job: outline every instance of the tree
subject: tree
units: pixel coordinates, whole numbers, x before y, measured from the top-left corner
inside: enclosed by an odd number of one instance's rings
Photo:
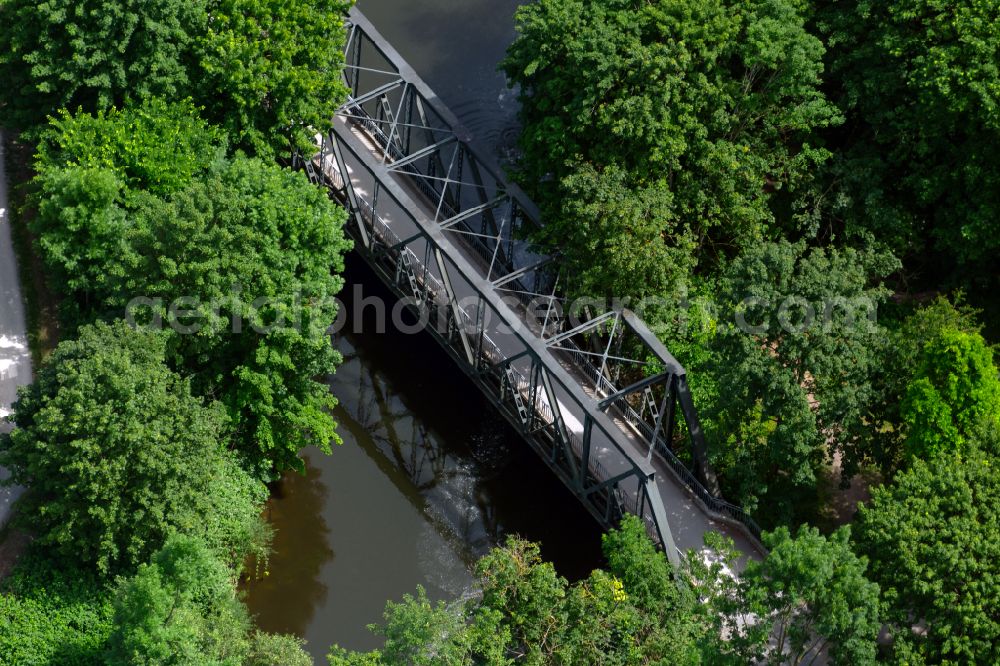
[[[979,437],[966,451],[939,457],[930,462],[916,459],[910,468],[900,473],[892,485],[877,488],[869,505],[860,507],[854,532],[858,551],[870,558],[872,578],[881,586],[897,655],[909,655],[909,663],[996,663],[1000,658],[1000,622],[995,611],[1000,605],[1000,535],[996,528],[1000,503],[1000,476],[996,460],[998,438],[995,431]]]
[[[828,38],[831,88],[848,119],[843,156],[837,170],[845,185],[840,210],[849,230],[862,228],[893,244],[898,253],[926,254],[935,275],[957,264],[970,264],[969,268],[988,266],[1000,246],[994,227],[1000,212],[1000,159],[992,148],[1000,138],[1000,72],[995,65],[1000,55],[1000,34],[995,19],[1000,10],[997,0],[961,0],[944,6],[931,0],[898,0],[886,3],[852,2],[818,2],[817,22]]]
[[[881,626],[879,615],[879,586],[866,578],[867,560],[856,556],[851,549],[849,527],[841,527],[827,539],[814,528],[803,526],[794,537],[785,526],[765,536],[764,542],[769,552],[762,562],[751,561],[741,576],[740,588],[741,617],[753,614],[761,627],[771,628],[777,642],[768,645],[767,636],[732,622],[727,627],[731,640],[752,662],[766,657],[767,663],[780,664],[812,663],[816,656],[828,651],[830,663],[849,665],[875,664],[876,642]]]
[[[777,191],[802,191],[815,166],[828,158],[828,152],[810,143],[813,130],[839,122],[838,113],[819,90],[823,45],[806,31],[800,5],[782,0],[739,2],[544,0],[521,7],[516,17],[518,35],[502,65],[512,83],[520,86],[524,129],[516,175],[540,203],[547,226],[543,239],[549,249],[565,249],[571,265],[587,265],[589,246],[635,248],[643,257],[637,261],[652,264],[664,251],[653,241],[660,237],[672,255],[695,239],[700,259],[711,259],[760,240],[775,221],[772,209]],[[609,209],[572,203],[582,184],[605,188],[612,183],[618,200],[639,199],[624,210],[644,213],[633,221],[600,220],[606,227],[574,243],[581,227],[594,228],[594,212],[612,214],[624,206]],[[629,258],[608,265],[604,283],[628,282]]]
[[[35,167],[44,180],[45,174],[74,167],[111,172],[120,186],[118,193],[123,204],[128,192],[142,190],[161,196],[166,196],[184,187],[193,179],[205,173],[222,160],[226,151],[226,134],[198,118],[198,109],[188,100],[167,102],[160,98],[152,98],[138,104],[104,110],[92,114],[77,110],[74,114],[64,109],[52,118],[40,137]]]
[[[188,64],[194,40],[207,19],[204,2],[181,0],[138,2],[134,0],[55,0],[39,3],[28,0],[8,0],[0,4],[0,79],[6,82],[5,101],[0,106],[0,126],[23,129],[43,124],[47,116],[61,109],[82,107],[89,111],[96,111],[151,96],[178,97],[184,94],[190,82]]]
[[[663,227],[676,215],[672,209],[673,195],[662,183],[639,189],[628,187],[628,173],[617,167],[609,167],[600,172],[586,163],[562,181],[560,192],[563,202],[563,213],[574,222],[575,232],[568,235],[565,226],[549,223],[542,228],[537,239],[547,246],[559,248],[561,256],[560,267],[567,279],[564,285],[568,292],[583,297],[643,299],[673,293],[686,282],[694,266],[693,256],[696,243],[692,233],[679,229],[667,233]]]
[[[920,361],[913,380],[908,387],[902,406],[902,415],[906,428],[906,449],[911,459],[915,457],[929,459],[941,454],[953,454],[985,419],[990,419],[995,426],[1000,422],[1000,372],[994,362],[992,352],[979,334],[945,330],[924,344]]]
[[[557,574],[551,563],[542,561],[538,546],[513,537],[480,560],[475,571],[481,595],[478,599],[431,603],[422,588],[415,597],[406,595],[402,603],[388,603],[385,616],[386,624],[376,630],[387,638],[384,650],[359,655],[334,646],[328,659],[332,666],[374,666],[380,664],[462,664],[565,663],[569,664],[698,663],[701,649],[711,654],[712,639],[695,620],[693,596],[678,590],[673,569],[661,552],[657,553],[639,518],[627,517],[619,529],[610,531],[603,544],[610,563],[609,571],[596,570],[586,579],[572,585]]]
[[[198,538],[175,536],[169,539],[148,564],[143,564],[133,577],[122,582],[115,598],[114,629],[109,639],[106,663],[112,666],[195,664],[238,666],[249,649],[246,637],[250,622],[247,612],[236,596],[229,571]]]
[[[252,636],[249,654],[243,666],[313,666],[314,662],[311,656],[303,650],[303,640],[290,635],[269,634],[262,632],[257,632]]]
[[[104,574],[130,569],[147,559],[172,531],[202,532],[215,525],[213,493],[226,477],[236,473],[221,449],[226,419],[219,406],[206,406],[191,395],[188,382],[165,367],[166,339],[161,335],[134,331],[123,323],[82,327],[76,340],[62,341],[38,373],[35,383],[21,389],[12,415],[18,426],[9,434],[0,436],[0,464],[11,470],[10,482],[31,488],[21,500],[19,516],[39,542],[69,561],[93,564]],[[240,504],[244,512],[238,524],[254,522],[260,506],[251,499]],[[219,548],[228,540],[228,530],[218,529]]]
[[[962,294],[957,294],[954,304],[942,295],[913,312],[900,322],[886,325],[887,344],[882,348],[883,370],[875,379],[876,397],[867,421],[872,424],[868,438],[868,455],[888,479],[907,462],[906,443],[907,430],[902,412],[903,404],[910,386],[914,383],[917,370],[921,367],[924,348],[930,341],[947,332],[979,335],[982,328],[978,320],[979,311],[962,304]]]
[[[140,106],[92,114],[62,112],[41,135],[35,167],[37,172],[34,205],[38,212],[33,224],[41,254],[51,277],[51,287],[73,298],[61,299],[63,325],[70,328],[91,318],[86,310],[99,306],[116,284],[127,279],[130,266],[111,268],[109,258],[122,259],[134,253],[129,246],[128,235],[135,227],[126,210],[138,191],[168,197],[219,164],[226,149],[221,133],[198,119],[196,110],[189,102],[170,104],[154,99]]]
[[[680,574],[668,561],[665,554],[657,549],[648,537],[643,520],[628,514],[616,529],[610,530],[602,536],[602,550],[607,562],[606,580],[618,609],[625,605],[635,608],[634,616],[627,622],[628,631],[636,635],[641,653],[651,660],[661,659],[674,663],[696,660],[700,649],[705,655],[713,652],[716,642],[698,617],[696,593],[679,585]],[[598,573],[591,578],[599,581]],[[583,629],[581,637],[587,634]]]
[[[342,19],[353,0],[208,0],[209,19],[204,39],[199,44],[200,70],[196,97],[205,108],[206,117],[221,126],[238,146],[263,157],[286,153],[290,145],[309,146],[313,133],[327,129],[336,108],[348,95],[341,76],[346,31],[342,29]]]
[[[39,4],[21,0],[8,0],[0,5],[0,77],[10,83],[8,96],[0,107],[0,126],[25,130],[43,125],[47,117],[62,109],[78,109],[93,113],[158,97],[173,99],[191,98],[232,138],[232,145],[267,158],[288,150],[290,140],[301,145],[316,129],[323,130],[347,93],[339,74],[343,64],[343,16],[351,3],[347,0],[313,0],[305,3],[288,0],[161,0],[153,3],[130,0],[51,1]]]
[[[336,404],[324,379],[340,363],[326,330],[336,317],[336,296],[342,286],[343,256],[349,245],[342,232],[345,212],[299,174],[240,157],[210,181],[197,182],[167,201],[145,196],[136,206],[137,230],[133,237],[135,272],[116,288],[107,304],[122,308],[132,293],[146,293],[163,300],[156,314],[180,324],[181,333],[171,339],[176,364],[195,374],[198,393],[218,395],[234,421],[237,441],[248,442],[243,451],[258,473],[267,476],[288,468],[302,469],[298,451],[311,444],[329,452],[330,442],[340,442],[330,412]],[[183,308],[196,313],[179,321],[169,308],[184,297]]]
[[[58,664],[62,666],[97,666],[103,663],[101,655],[112,628],[113,609],[107,584],[90,570],[63,562],[57,568],[41,549],[29,547],[0,586],[0,659],[5,664]]]
[[[69,325],[99,317],[121,317],[135,297],[145,298],[142,323],[163,322],[175,333],[168,342],[168,361],[176,369],[192,375],[195,393],[219,399],[227,409],[242,452],[260,476],[269,477],[286,468],[301,468],[298,451],[310,443],[325,449],[337,438],[329,410],[335,404],[321,378],[332,372],[339,360],[325,331],[336,315],[334,296],[342,286],[343,255],[349,245],[342,232],[345,212],[300,175],[245,157],[222,159],[214,130],[184,114],[191,110],[151,102],[140,110],[62,117],[46,137],[38,168],[39,205],[34,227],[47,266],[62,279]],[[157,162],[148,163],[142,145],[174,132],[171,151],[159,149]],[[138,148],[119,149],[117,138],[137,127],[146,138],[132,141]],[[106,137],[97,141],[85,140],[92,135]]]
[[[876,396],[875,382],[880,369],[884,333],[873,317],[888,293],[877,281],[898,265],[892,256],[875,250],[807,248],[805,244],[782,241],[748,249],[728,266],[720,282],[722,309],[713,346],[714,355],[699,371],[711,373],[716,392],[699,396],[716,470],[720,473],[726,494],[753,509],[766,505],[768,518],[778,524],[796,517],[805,519],[814,503],[816,474],[834,452],[841,451],[847,479],[866,460],[869,425],[866,420]]]

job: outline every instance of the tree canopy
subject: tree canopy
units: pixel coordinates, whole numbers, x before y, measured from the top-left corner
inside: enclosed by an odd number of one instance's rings
[[[716,467],[737,500],[754,508],[766,502],[772,520],[786,520],[815,502],[811,497],[818,471],[836,451],[842,452],[847,469],[856,469],[864,459],[868,428],[866,418],[876,397],[875,382],[881,367],[883,331],[874,316],[888,293],[878,280],[896,265],[892,257],[877,251],[860,252],[849,248],[808,249],[804,243],[792,244],[787,241],[760,245],[743,253],[729,265],[720,280],[722,308],[718,330],[712,341],[713,355],[698,368],[710,372],[716,388],[695,394],[705,414]]]
[[[309,443],[327,449],[336,436],[329,410],[335,404],[323,379],[339,361],[325,332],[336,316],[334,297],[342,285],[343,254],[349,246],[342,230],[345,214],[323,191],[291,172],[249,157],[223,158],[218,131],[191,116],[191,108],[152,101],[140,108],[95,115],[63,115],[45,135],[38,161],[38,214],[33,224],[43,256],[65,294],[64,317],[68,326],[97,317],[122,317],[135,297],[144,298],[143,323],[159,320],[175,334],[168,339],[168,360],[174,369],[191,376],[196,394],[215,396],[226,408],[242,451],[261,476],[301,465],[296,453]],[[167,149],[157,140],[160,136],[174,136]],[[154,160],[146,150],[147,143],[155,145]],[[137,129],[144,139],[128,138]]]
[[[763,538],[769,554],[762,562],[749,562],[742,576],[743,607],[755,614],[764,628],[775,627],[776,645],[770,646],[772,663],[810,663],[817,654],[828,653],[831,663],[849,665],[874,664],[876,660],[876,640],[881,629],[879,587],[867,579],[867,561],[854,555],[849,540],[850,528],[841,528],[828,537],[821,536],[817,529],[805,526],[793,537],[787,528],[782,527]],[[741,627],[731,626],[734,636],[740,636]]]
[[[911,458],[931,459],[940,454],[957,452],[968,437],[988,419],[995,428],[1000,422],[1000,372],[994,362],[993,354],[979,334],[945,330],[925,343],[913,381],[909,385],[902,404],[902,416],[907,428],[907,450]]]
[[[229,579],[230,572],[198,539],[176,536],[169,539],[147,565],[143,564],[134,576],[121,584],[115,599],[114,629],[108,643],[107,663],[114,666],[130,666],[134,664],[239,664],[238,656],[246,650],[245,637],[250,620],[235,595]]]
[[[552,564],[541,560],[538,545],[511,537],[504,547],[495,549],[478,563],[475,574],[483,595],[477,600],[431,603],[421,588],[415,597],[407,594],[401,603],[388,603],[385,614],[386,624],[377,630],[386,637],[385,649],[369,653],[351,653],[335,646],[330,655],[331,666],[464,664],[477,663],[503,664],[521,661],[527,663],[620,664],[653,662],[698,663],[700,650],[711,650],[712,639],[695,619],[693,597],[677,588],[674,572],[663,554],[656,551],[639,520],[630,516],[604,539],[604,549],[609,559],[608,570],[596,570],[587,578],[572,585],[557,574]]]
[[[215,491],[235,467],[222,451],[227,418],[217,405],[206,406],[190,394],[190,384],[165,366],[166,336],[135,331],[123,323],[101,324],[81,328],[77,339],[61,342],[32,385],[21,389],[13,415],[19,427],[0,437],[0,463],[11,471],[11,482],[31,488],[20,503],[20,517],[36,532],[38,540],[71,562],[95,565],[103,573],[127,570],[146,560],[173,530],[202,534],[216,519]],[[235,501],[244,492],[251,493],[232,527],[254,522],[262,489],[250,485],[226,498]],[[225,542],[224,530],[215,533]]]
[[[310,145],[314,131],[326,129],[335,109],[348,93],[339,74],[343,65],[344,33],[341,19],[354,0],[207,0],[209,19],[197,53],[201,68],[196,76],[197,86],[192,94],[204,108],[206,119],[222,127],[234,143],[257,155],[268,156],[287,153],[290,142],[297,146]]]
[[[545,243],[563,249],[571,265],[588,262],[588,246],[618,257],[633,249],[651,262],[664,251],[656,243],[666,243],[673,255],[682,248],[708,259],[761,239],[775,221],[771,207],[777,191],[794,191],[829,154],[824,148],[808,143],[811,131],[839,122],[839,113],[819,89],[824,49],[821,41],[806,30],[802,9],[797,3],[775,0],[744,2],[657,2],[573,0],[545,0],[520,7],[516,18],[518,35],[502,65],[511,81],[520,86],[524,129],[516,175],[538,199],[546,219]],[[606,210],[631,213],[629,220],[598,228],[586,222],[597,208],[571,204],[581,185],[596,180],[604,189],[613,188],[617,200],[627,197],[656,203]],[[630,259],[604,264],[606,279],[613,284],[631,277],[617,272]],[[632,231],[641,222],[642,235]]]
[[[198,538],[175,535],[168,539],[162,548],[130,578],[120,581],[114,600],[114,627],[108,639],[103,663],[113,666],[166,666],[178,664],[194,664],[210,666],[308,666],[313,662],[302,649],[300,641],[290,636],[251,632],[251,617],[238,597],[229,568]]]
[[[140,2],[133,0],[88,0],[84,2],[61,0],[39,3],[22,0],[7,0],[0,4],[0,76],[7,84],[7,94],[0,108],[0,125],[10,128],[30,128],[44,123],[47,116],[63,108],[97,111],[132,100],[152,96],[182,97],[188,90],[191,79],[187,64],[200,26],[207,21],[205,2],[201,1],[175,0]]]
[[[965,0],[945,6],[932,0],[897,0],[881,3],[852,0],[848,2],[817,2],[817,21],[830,47],[830,78],[838,104],[847,116],[849,133],[837,173],[845,185],[839,209],[850,228],[871,230],[903,255],[935,250],[946,268],[969,262],[980,268],[996,255],[1000,241],[993,230],[1000,211],[1000,159],[992,148],[1000,138],[1000,30],[995,19],[1000,10],[997,0]]]
[[[905,396],[916,378],[926,344],[941,335],[959,333],[979,335],[983,329],[978,319],[979,311],[963,303],[963,294],[957,294],[954,303],[941,295],[885,327],[886,340],[882,348],[882,370],[875,379],[875,397],[868,420],[872,424],[867,437],[868,454],[872,462],[887,479],[897,471],[905,467],[909,460],[907,441],[908,429],[902,412]]]
[[[1000,605],[1000,533],[997,529],[1000,500],[1000,474],[997,462],[997,436],[995,431],[978,437],[979,443],[964,452],[943,454],[929,461],[915,460],[909,469],[899,474],[893,484],[875,490],[870,505],[860,507],[855,535],[859,551],[870,559],[872,578],[881,585],[892,623],[896,653],[907,663],[995,663],[1000,657],[1000,622],[995,611]]]
[[[229,134],[232,145],[268,158],[287,151],[290,142],[300,144],[312,135],[309,125],[324,126],[347,92],[337,73],[342,66],[344,33],[340,28],[350,0],[317,0],[311,3],[288,0],[160,0],[151,3],[132,0],[53,0],[40,4],[22,0],[6,0],[0,4],[0,78],[9,83],[9,95],[0,106],[0,126],[22,129],[36,128],[61,109],[98,112],[158,97],[178,100],[188,97]]]

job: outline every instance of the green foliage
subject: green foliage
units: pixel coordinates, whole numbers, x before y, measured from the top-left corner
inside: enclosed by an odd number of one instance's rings
[[[693,254],[696,242],[691,233],[680,230],[665,232],[664,227],[676,216],[672,208],[673,194],[661,183],[638,189],[629,188],[626,171],[614,166],[599,172],[588,163],[562,180],[560,194],[564,202],[562,214],[572,221],[574,232],[568,235],[565,226],[557,223],[546,224],[536,240],[548,246],[558,246],[562,255],[562,267],[568,277],[567,291],[581,296],[640,299],[671,293],[686,281],[695,264]]]
[[[908,470],[901,472],[892,485],[876,489],[869,505],[860,507],[855,532],[858,550],[870,559],[872,578],[880,584],[889,611],[897,659],[909,663],[997,663],[1000,658],[1000,625],[995,609],[1000,608],[1000,539],[997,511],[1000,506],[1000,475],[996,457],[995,440],[983,443],[995,448],[986,454],[973,444],[964,452],[939,457],[931,462],[916,459]],[[921,631],[911,629],[919,623]]]
[[[639,519],[630,517],[605,538],[605,551],[611,563],[609,571],[596,570],[588,578],[572,585],[556,574],[553,565],[541,560],[538,546],[512,537],[504,547],[493,550],[479,562],[476,569],[481,595],[478,599],[432,603],[420,587],[416,597],[406,595],[402,603],[388,603],[385,616],[386,624],[376,630],[387,638],[384,650],[363,654],[351,653],[334,645],[328,658],[332,666],[472,664],[595,664],[618,665],[645,663],[698,664],[701,649],[710,654],[713,640],[701,631],[703,625],[695,620],[693,598],[678,591],[672,568],[649,540]]]
[[[902,405],[902,416],[907,428],[907,451],[910,457],[930,459],[939,454],[952,454],[962,447],[965,438],[979,426],[983,420],[990,419],[994,425],[1000,422],[1000,372],[994,362],[992,352],[979,334],[950,330],[944,330],[925,344],[913,382],[909,386]]]
[[[269,634],[257,631],[252,637],[248,655],[243,666],[313,666],[314,662],[311,656],[303,650],[303,640],[290,635]]]
[[[1000,139],[1000,33],[996,19],[1000,6],[996,0],[961,0],[946,5],[934,0],[897,0],[881,3],[855,0],[818,3],[818,20],[830,44],[831,77],[838,89],[838,102],[849,118],[850,137],[837,172],[846,185],[839,209],[849,227],[868,229],[901,252],[922,252],[931,249],[944,253],[945,261],[935,261],[934,274],[957,263],[972,262],[987,266],[1000,247],[994,224],[1000,215],[1000,158],[993,148]]]
[[[557,649],[561,632],[565,630],[567,619],[562,605],[567,593],[567,581],[557,574],[552,564],[541,560],[539,546],[517,539],[509,539],[504,549],[495,549],[477,564],[477,576],[483,587],[483,606],[501,614],[511,649],[527,655],[528,660],[535,663],[542,662]]]
[[[4,580],[0,595],[0,664],[15,666],[41,666],[51,664],[63,666],[99,666],[103,664],[102,653],[104,645],[112,629],[113,610],[108,589],[93,573],[73,567],[54,567],[51,559],[44,557],[36,550],[24,556],[13,573]]]
[[[769,551],[763,561],[748,561],[742,575],[734,575],[741,554],[734,550],[731,540],[716,534],[705,535],[711,557],[706,560],[703,553],[688,553],[688,568],[695,588],[704,600],[704,611],[715,632],[728,637],[714,646],[717,651],[709,656],[708,663],[733,664],[811,664],[822,653],[833,664],[855,665],[876,663],[876,640],[881,629],[879,587],[866,578],[867,560],[854,554],[851,548],[849,527],[841,528],[826,538],[813,528],[804,525],[795,537],[784,527],[765,535],[763,541]]]
[[[54,0],[36,4],[25,0],[6,0],[0,4],[0,78],[9,84],[9,94],[0,106],[0,126],[22,129],[38,127],[59,110],[81,108],[87,112],[98,112],[158,97],[177,100],[188,96],[228,133],[233,145],[268,158],[287,150],[290,141],[301,144],[312,132],[307,126],[324,127],[347,92],[338,75],[343,63],[343,16],[350,4],[350,0],[314,0],[306,3],[289,0],[160,0],[152,3],[133,0]]]
[[[342,284],[343,255],[349,246],[342,233],[345,212],[300,175],[241,156],[229,161],[220,159],[214,130],[190,118],[190,107],[172,107],[153,102],[142,109],[93,117],[82,114],[58,120],[39,154],[38,213],[34,225],[43,257],[64,292],[64,318],[68,326],[100,316],[121,317],[133,297],[149,298],[148,316],[172,325],[167,355],[172,367],[194,377],[194,392],[218,398],[226,408],[245,457],[261,477],[301,465],[297,452],[310,443],[326,450],[337,439],[328,410],[335,404],[324,382],[316,380],[332,372],[339,359],[324,331],[335,318],[335,296]],[[158,153],[167,167],[146,162],[143,140],[122,148],[116,138],[99,145],[86,136],[124,137],[138,122],[149,136],[175,136],[171,153]]]
[[[307,146],[313,134],[326,128],[336,106],[346,97],[347,91],[338,73],[343,67],[344,31],[340,29],[341,19],[354,0],[208,0],[210,20],[198,52],[202,70],[198,76],[199,102],[204,105],[206,118],[220,125],[238,146],[264,157],[287,153],[290,143]]]
[[[198,119],[197,109],[188,101],[171,103],[155,98],[140,105],[131,105],[121,109],[112,108],[93,115],[79,111],[73,114],[65,110],[52,120],[41,136],[35,168],[43,175],[47,172],[73,167],[91,170],[105,170],[113,173],[123,195],[131,190],[144,190],[160,196],[176,192],[223,157],[226,142],[222,132]]]
[[[399,603],[387,604],[385,625],[376,630],[387,638],[384,650],[362,654],[333,647],[329,659],[331,666],[466,664],[684,664],[809,663],[820,651],[828,654],[833,664],[875,664],[876,638],[880,629],[879,587],[865,578],[867,561],[851,552],[847,527],[827,538],[807,526],[794,539],[784,527],[764,539],[771,552],[763,562],[749,562],[743,576],[733,575],[738,557],[731,542],[713,534],[706,540],[717,554],[709,564],[700,553],[689,553],[687,569],[676,571],[646,536],[641,519],[630,516],[603,538],[608,567],[573,585],[558,576],[551,564],[540,560],[538,546],[513,538],[483,558],[476,567],[480,598],[449,603],[429,601],[423,589]]]
[[[168,201],[145,197],[135,208],[136,229],[132,241],[137,270],[108,296],[107,304],[122,308],[132,293],[145,293],[163,300],[156,313],[170,321],[169,304],[183,298],[197,298],[182,308],[196,313],[193,318],[176,320],[182,326],[191,325],[191,333],[174,336],[171,347],[176,365],[196,374],[195,390],[219,396],[235,425],[237,441],[249,443],[242,451],[261,476],[302,465],[297,451],[311,444],[329,452],[330,442],[340,442],[330,412],[335,403],[324,380],[340,360],[325,331],[336,316],[335,296],[342,286],[343,255],[349,246],[341,231],[345,213],[322,192],[297,174],[252,160],[237,159],[213,179],[194,183]],[[112,267],[124,258],[108,257]],[[233,320],[241,322],[240,330],[234,330]]]
[[[866,419],[876,395],[874,383],[880,370],[884,332],[873,317],[888,291],[876,282],[897,265],[891,255],[871,250],[806,248],[804,243],[775,242],[747,250],[727,268],[720,285],[724,308],[717,334],[713,340],[714,357],[701,369],[713,375],[716,394],[696,396],[705,414],[713,461],[731,497],[753,509],[767,505],[767,519],[774,524],[809,516],[818,471],[837,448],[842,452],[847,476],[865,460],[869,429]]]
[[[884,475],[891,476],[906,463],[906,429],[902,412],[902,405],[919,368],[925,345],[946,332],[956,332],[979,335],[981,327],[977,320],[978,311],[962,304],[962,295],[958,294],[954,304],[944,297],[939,297],[913,312],[901,322],[890,323],[887,327],[887,343],[883,348],[883,370],[876,382],[876,398],[869,421],[872,425],[869,437],[870,457]]]
[[[44,123],[46,117],[60,109],[82,107],[90,111],[106,109],[129,100],[154,96],[177,97],[187,90],[190,80],[187,64],[197,31],[208,19],[203,1],[161,0],[154,2],[138,2],[134,0],[53,0],[41,3],[24,0],[6,0],[0,4],[0,80],[5,81],[6,95],[0,109],[0,125],[10,128],[28,128]]]
[[[418,586],[417,597],[405,595],[401,603],[388,602],[385,613],[386,625],[378,631],[386,637],[382,657],[389,664],[410,664],[414,666],[426,666],[470,664],[470,633],[463,617],[461,603],[451,608],[443,602],[434,604],[429,601],[423,588]]]
[[[201,541],[191,537],[174,536],[170,538],[149,564],[143,564],[133,578],[121,582],[115,599],[114,629],[109,639],[106,661],[110,666],[193,664],[239,666],[248,648],[246,636],[250,621],[245,609],[236,597],[229,571]]]
[[[38,373],[35,383],[21,389],[13,413],[18,425],[9,435],[0,436],[0,464],[11,470],[11,482],[31,488],[21,501],[20,515],[28,528],[37,532],[39,541],[71,561],[93,564],[103,573],[135,567],[157,549],[171,530],[198,530],[211,515],[213,487],[225,469],[220,443],[226,419],[218,407],[205,407],[191,395],[188,383],[167,369],[164,362],[166,340],[161,335],[137,332],[122,323],[84,327],[76,340],[63,341]]]
[[[269,494],[267,486],[243,468],[235,455],[226,454],[215,476],[208,501],[208,518],[199,525],[190,525],[187,531],[198,535],[238,576],[249,559],[253,560],[258,567],[266,563],[270,553],[273,535],[273,530],[261,515]],[[205,465],[214,461],[206,460]]]
[[[793,539],[787,528],[781,528],[766,536],[764,543],[770,551],[762,563],[751,562],[742,576],[748,605],[767,624],[773,621],[778,639],[771,661],[775,663],[786,663],[776,656],[787,649],[793,663],[803,662],[826,647],[830,649],[831,663],[855,666],[875,663],[876,639],[881,627],[879,616],[879,587],[866,578],[867,561],[852,552],[849,541],[850,530],[846,527],[839,529],[828,538],[819,534],[818,530],[804,526]]]
[[[547,222],[545,240],[550,247],[564,249],[571,266],[588,264],[590,248],[599,247],[601,259],[611,255],[602,283],[627,284],[632,261],[650,266],[666,253],[673,258],[697,244],[699,256],[712,258],[734,245],[744,246],[760,240],[775,219],[772,210],[777,190],[799,190],[829,153],[809,144],[812,131],[838,122],[838,113],[819,90],[823,45],[805,30],[800,4],[783,0],[741,2],[545,0],[523,6],[516,16],[518,35],[502,65],[511,81],[521,86],[523,132],[517,178],[537,197]],[[634,218],[595,225],[593,216],[627,211]],[[580,190],[597,186],[599,191],[583,204],[573,203]]]

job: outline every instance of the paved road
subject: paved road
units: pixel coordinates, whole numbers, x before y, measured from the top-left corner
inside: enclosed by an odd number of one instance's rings
[[[25,311],[20,289],[18,272],[12,244],[9,213],[8,189],[2,130],[0,130],[0,417],[9,413],[11,404],[16,398],[17,386],[30,382],[32,377],[31,359],[27,343]],[[9,515],[11,504],[21,492],[21,488],[2,488],[0,492],[0,525],[5,523]],[[10,424],[0,422],[0,432],[10,431]],[[0,478],[6,478],[6,470],[0,469]]]

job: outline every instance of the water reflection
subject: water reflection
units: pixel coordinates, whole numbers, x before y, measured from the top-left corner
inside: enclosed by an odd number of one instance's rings
[[[267,516],[270,523],[279,527],[275,535],[273,557],[269,564],[269,572],[253,585],[254,607],[281,609],[280,613],[269,615],[268,630],[283,633],[304,634],[318,607],[327,601],[328,588],[321,578],[322,569],[335,558],[334,551],[329,547],[330,531],[322,517],[322,510],[328,495],[328,489],[321,476],[321,471],[312,462],[313,453],[307,459],[305,475],[294,474],[286,475],[273,489],[273,498],[268,507]]]
[[[350,649],[372,649],[380,644],[365,626],[381,620],[384,604],[423,584],[432,598],[455,597],[469,590],[471,562],[513,532],[542,543],[543,556],[553,561],[562,575],[578,579],[599,563],[599,528],[587,513],[427,335],[343,335],[335,341],[345,359],[330,385],[341,404],[335,412],[344,444],[330,456],[308,453],[306,477],[286,479],[282,494],[271,502],[271,518],[278,531],[269,578],[248,587],[248,603],[263,630],[292,632],[305,639],[319,664],[334,641]],[[516,141],[516,98],[496,68],[514,34],[512,17],[518,0],[362,0],[358,5],[474,135],[474,144],[503,160]],[[353,313],[353,283],[363,284],[368,294],[392,298],[357,257],[348,257],[346,312]]]
[[[308,451],[306,477],[288,476],[271,504],[271,519],[278,532],[269,577],[248,587],[248,603],[263,630],[290,632],[305,638],[319,664],[331,642],[352,649],[372,649],[381,643],[365,626],[380,621],[386,599],[398,599],[422,583],[432,598],[452,598],[469,592],[471,563],[511,532],[542,542],[543,555],[555,561],[561,573],[572,578],[585,575],[599,562],[599,533],[597,525],[427,335],[384,334],[344,335],[335,340],[345,360],[330,384],[340,403],[335,414],[344,443],[329,456]],[[358,259],[349,260],[348,281],[364,284],[365,295],[390,296]]]

